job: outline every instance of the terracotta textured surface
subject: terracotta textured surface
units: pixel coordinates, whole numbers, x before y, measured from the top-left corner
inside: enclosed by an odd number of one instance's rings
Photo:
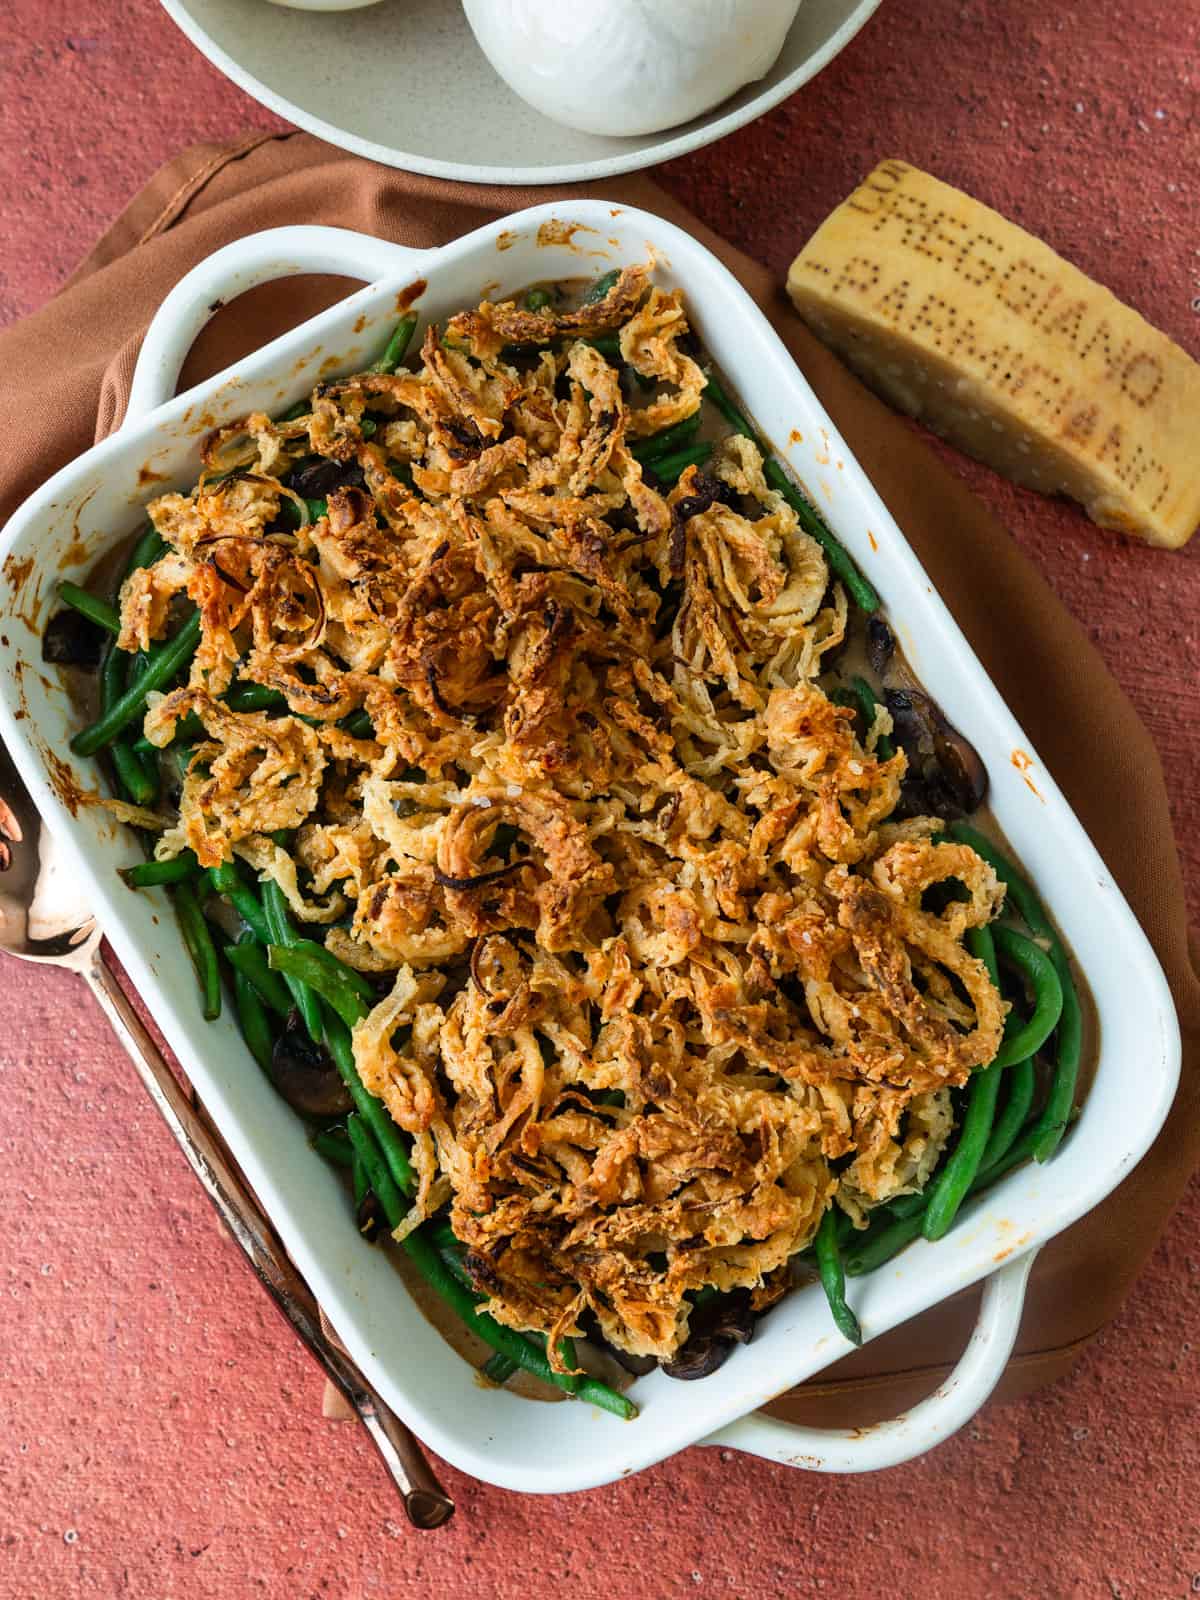
[[[86,1595],[151,1597],[517,1595],[907,1595],[1159,1600],[1200,1592],[1200,1534],[1196,1519],[1200,1190],[1194,1185],[1123,1314],[1062,1384],[1020,1405],[991,1409],[933,1457],[870,1480],[830,1480],[701,1449],[614,1487],[559,1501],[522,1500],[446,1473],[461,1510],[449,1530],[422,1538],[407,1531],[358,1431],[320,1419],[320,1380],[253,1285],[79,985],[66,975],[5,966],[0,1098],[0,1598],[10,1600]],[[888,0],[864,33],[814,85],[754,127],[662,171],[662,181],[708,221],[783,273],[797,245],[877,158],[898,154],[968,188],[1045,238],[1200,355],[1200,253],[1193,223],[1200,173],[1196,7],[1163,0],[1058,0],[1052,8],[1029,0]],[[68,8],[8,0],[0,46],[0,319],[11,320],[43,302],[152,168],[183,144],[278,124],[207,65],[150,0],[77,0]],[[1174,557],[1108,540],[1070,508],[1047,503],[948,453],[1084,621],[1153,732],[1165,765],[1195,909],[1200,896],[1200,543]]]

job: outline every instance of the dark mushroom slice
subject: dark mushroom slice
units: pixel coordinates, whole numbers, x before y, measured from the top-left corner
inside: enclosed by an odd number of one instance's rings
[[[952,820],[974,812],[983,802],[987,791],[987,771],[972,744],[949,723],[931,697],[916,689],[890,689],[885,692],[885,701],[893,720],[893,737],[908,757],[908,775],[901,787],[901,800],[895,814],[899,817],[926,814]]]
[[[337,489],[366,487],[362,466],[356,461],[345,463],[319,456],[306,459],[291,471],[287,480],[289,486],[307,499],[325,499]]]
[[[298,1011],[292,1010],[273,1048],[270,1075],[276,1089],[295,1110],[306,1116],[325,1117],[340,1115],[354,1108],[351,1097],[335,1065],[326,1050],[312,1041]]]
[[[68,608],[57,613],[51,619],[43,633],[42,650],[43,661],[51,664],[72,666],[90,670],[98,666],[107,632],[97,624],[73,609]]]
[[[869,618],[867,622],[867,656],[872,669],[878,677],[882,678],[890,664],[895,648],[895,639],[891,629],[883,619],[876,615]]]
[[[662,1363],[662,1370],[669,1377],[688,1381],[706,1377],[719,1368],[732,1352],[735,1345],[748,1343],[753,1335],[755,1318],[749,1290],[739,1289],[706,1302],[692,1313],[688,1340],[670,1361]]]

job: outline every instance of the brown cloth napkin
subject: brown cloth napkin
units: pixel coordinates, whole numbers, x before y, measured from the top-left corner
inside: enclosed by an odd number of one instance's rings
[[[1035,1268],[1018,1348],[998,1394],[1012,1398],[1065,1373],[1084,1344],[1113,1317],[1200,1157],[1200,985],[1189,956],[1183,892],[1161,771],[1148,735],[1083,633],[985,509],[932,458],[907,425],[883,407],[802,327],[767,271],[709,232],[645,177],[611,180],[582,191],[457,186],[368,164],[297,133],[189,150],[165,167],[131,204],[58,297],[40,312],[0,336],[0,434],[7,442],[0,473],[0,516],[5,516],[46,477],[119,422],[140,338],[154,309],[185,270],[219,246],[254,230],[298,222],[340,225],[417,246],[433,246],[527,204],[585,191],[650,210],[684,226],[726,262],[767,313],[893,512],[1006,699],[1060,783],[1151,938],[1171,984],[1185,1034],[1184,1076],[1171,1119],[1151,1152],[1111,1198],[1043,1250]],[[970,1292],[893,1331],[771,1405],[775,1413],[800,1422],[857,1426],[894,1414],[931,1390],[961,1353],[975,1316],[978,1295]],[[196,382],[349,292],[346,280],[292,279],[247,293],[218,314],[196,344],[183,377]]]

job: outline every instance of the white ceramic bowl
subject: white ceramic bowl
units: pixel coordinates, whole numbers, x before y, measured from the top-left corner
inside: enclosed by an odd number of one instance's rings
[[[804,0],[777,61],[767,76],[688,124],[650,136],[622,139],[584,133],[551,121],[516,96],[493,70],[472,35],[458,0],[399,0],[350,13],[323,16],[314,11],[298,12],[252,0],[162,0],[163,7],[199,50],[242,89],[285,118],[321,138],[374,161],[437,177],[504,184],[542,184],[588,180],[643,168],[697,149],[754,120],[800,88],[845,47],[876,9],[881,0]]]
[[[866,1470],[906,1459],[962,1425],[991,1390],[1016,1336],[1025,1277],[1035,1248],[1103,1199],[1145,1152],[1165,1118],[1178,1081],[1179,1035],[1167,986],[1149,946],[1099,857],[962,636],[894,522],[766,320],[726,269],[685,233],[648,214],[590,200],[517,213],[435,251],[419,253],[334,229],[288,228],[238,241],[198,267],[170,294],[144,342],[125,427],[56,475],[19,510],[4,533],[0,617],[0,731],[44,814],[70,853],[109,938],[341,1336],[392,1406],[440,1454],[475,1476],[518,1490],[559,1492],[607,1482],[699,1441],[721,1442],[815,1470]],[[60,577],[83,578],[99,553],[131,531],[149,494],[195,481],[202,435],[252,409],[277,412],[308,392],[316,378],[359,369],[387,339],[400,290],[426,279],[415,305],[428,318],[530,282],[642,258],[652,245],[663,282],[683,285],[698,332],[769,438],[792,441],[783,453],[884,599],[909,662],[954,723],[969,734],[989,766],[996,818],[1048,902],[1090,985],[1101,1025],[1098,1070],[1081,1118],[1053,1162],[1016,1171],[972,1205],[941,1244],[918,1243],[849,1292],[868,1339],[986,1277],[981,1323],[954,1378],[902,1420],[861,1433],[797,1429],[750,1413],[846,1352],[818,1288],[794,1292],[762,1320],[754,1340],[708,1379],[684,1385],[655,1372],[633,1386],[642,1416],[627,1425],[576,1404],[540,1405],[485,1387],[423,1318],[385,1257],[362,1246],[340,1186],[251,1060],[228,1013],[214,1026],[202,1022],[195,982],[164,893],[127,891],[115,871],[138,858],[134,840],[102,810],[77,803],[73,786],[96,784],[93,764],[69,759],[67,744],[80,722],[56,676],[41,665],[41,636]],[[372,285],[181,397],[170,399],[183,357],[212,305],[264,280],[307,270],[373,278]]]

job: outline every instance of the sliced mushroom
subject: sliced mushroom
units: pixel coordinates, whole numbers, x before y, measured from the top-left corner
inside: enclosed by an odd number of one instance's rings
[[[896,816],[931,815],[952,819],[974,812],[982,804],[987,792],[987,771],[976,749],[946,719],[931,697],[915,689],[890,689],[885,694],[887,707],[892,716],[894,737],[908,758],[909,770],[903,785]]]
[[[670,1361],[661,1365],[666,1376],[682,1380],[692,1380],[706,1377],[719,1368],[732,1352],[734,1345],[748,1343],[753,1335],[755,1317],[749,1290],[739,1289],[715,1299],[696,1309],[691,1320],[689,1339]]]
[[[322,1117],[339,1115],[352,1109],[351,1097],[328,1053],[312,1041],[298,1012],[292,1011],[273,1048],[270,1077],[281,1096],[296,1110],[305,1116]]]
[[[366,485],[363,470],[357,462],[344,463],[318,456],[292,469],[289,479],[290,486],[307,499],[326,499],[336,489],[353,487],[362,488]]]
[[[867,653],[869,662],[876,675],[882,678],[888,667],[895,649],[895,639],[891,629],[883,619],[875,615],[867,621]]]
[[[52,617],[43,634],[42,655],[44,661],[51,664],[73,666],[85,669],[95,669],[99,663],[106,631],[73,609],[64,609]]]

